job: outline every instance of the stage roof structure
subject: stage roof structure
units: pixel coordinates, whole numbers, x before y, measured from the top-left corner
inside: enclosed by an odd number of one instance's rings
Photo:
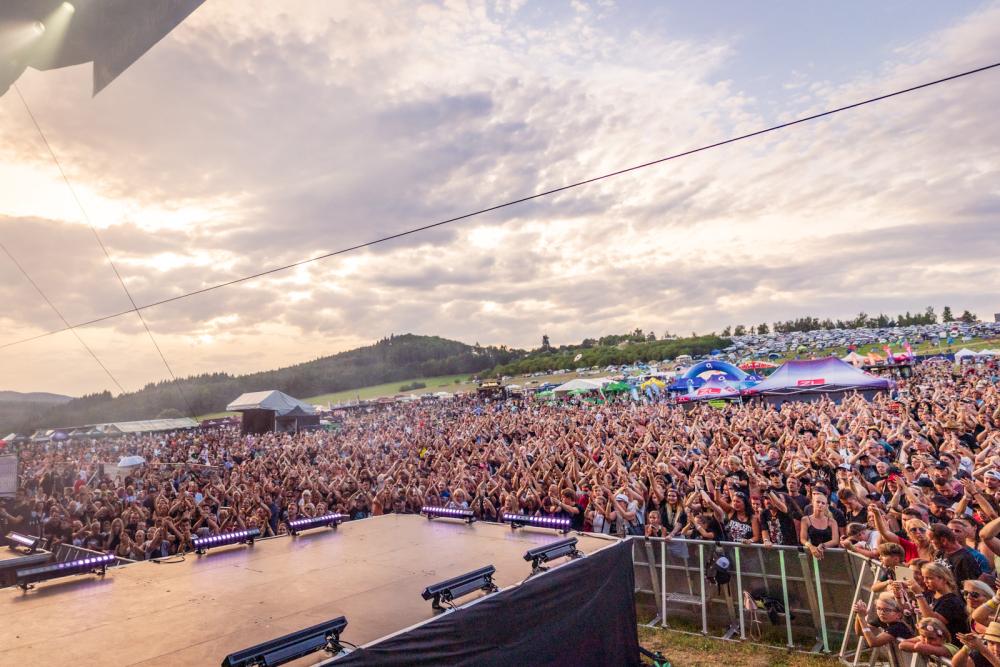
[[[273,411],[279,416],[284,416],[298,410],[297,414],[315,414],[317,408],[310,404],[290,396],[277,390],[244,393],[226,407],[227,411],[239,412],[251,410],[262,410]]]
[[[40,70],[49,70],[93,62],[93,96],[100,92],[203,4],[205,0],[15,0],[5,0],[0,5],[0,41],[8,48],[0,49],[0,95],[4,94],[28,66]]]

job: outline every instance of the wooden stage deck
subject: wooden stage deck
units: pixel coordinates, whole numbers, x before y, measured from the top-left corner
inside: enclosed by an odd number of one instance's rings
[[[18,588],[0,589],[0,666],[46,665],[217,665],[230,652],[342,615],[349,621],[343,639],[359,646],[433,617],[430,603],[419,596],[426,586],[489,564],[496,565],[495,580],[500,589],[522,581],[530,572],[530,564],[522,560],[525,550],[564,538],[554,530],[529,528],[513,530],[507,525],[434,520],[412,515],[387,515],[287,537],[256,541],[255,546],[220,547],[201,556],[190,554],[180,563],[141,562],[110,570],[104,579],[91,575],[43,582],[26,594]],[[578,548],[587,554],[609,545],[608,539],[578,534]],[[318,652],[293,664],[309,666],[330,657]],[[460,599],[460,604],[476,598],[476,594]]]

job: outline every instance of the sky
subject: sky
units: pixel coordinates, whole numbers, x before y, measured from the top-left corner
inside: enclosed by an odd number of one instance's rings
[[[17,82],[82,203],[85,218],[13,89],[0,99],[0,240],[67,320],[75,324],[131,307],[87,221],[93,225],[139,305],[416,227],[1000,60],[1000,2],[765,3],[448,1],[434,3],[209,0],[107,88],[91,98],[91,65],[27,72]],[[247,372],[295,364],[408,331],[485,344],[537,347],[546,333],[554,345],[636,328],[683,334],[808,315],[838,317],[948,306],[991,319],[1000,309],[999,69],[705,152],[143,312],[174,373]],[[0,350],[0,389],[82,394],[117,388],[71,333],[62,333]],[[170,376],[133,313],[77,330],[128,392]],[[0,253],[0,345],[62,327],[62,323],[7,256]]]

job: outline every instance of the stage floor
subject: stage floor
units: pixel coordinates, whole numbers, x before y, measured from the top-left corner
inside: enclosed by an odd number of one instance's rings
[[[223,547],[173,563],[141,562],[110,570],[104,579],[91,575],[43,582],[26,594],[18,588],[0,589],[0,666],[48,664],[99,665],[218,665],[228,653],[342,615],[349,621],[343,639],[359,646],[433,617],[431,606],[419,595],[426,586],[487,565],[496,566],[495,581],[500,589],[522,581],[530,572],[530,564],[522,559],[525,550],[564,538],[554,530],[530,528],[512,529],[507,525],[433,520],[413,515],[389,515],[343,524],[335,530],[318,529],[299,535],[257,541],[253,547]],[[612,543],[606,538],[577,534],[579,549],[588,554]],[[292,664],[311,665],[330,657],[318,652]],[[458,600],[463,604],[482,594],[476,593]]]

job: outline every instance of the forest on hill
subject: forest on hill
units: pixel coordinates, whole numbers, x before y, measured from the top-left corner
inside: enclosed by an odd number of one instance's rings
[[[0,431],[25,433],[41,427],[71,426],[105,422],[205,414],[224,410],[228,403],[244,392],[277,389],[296,397],[306,397],[412,378],[480,372],[511,361],[525,354],[522,350],[471,345],[434,336],[404,335],[386,337],[374,344],[280,369],[243,375],[212,373],[150,384],[138,391],[115,396],[106,391],[77,398],[60,405],[22,404],[17,409],[0,411]]]

